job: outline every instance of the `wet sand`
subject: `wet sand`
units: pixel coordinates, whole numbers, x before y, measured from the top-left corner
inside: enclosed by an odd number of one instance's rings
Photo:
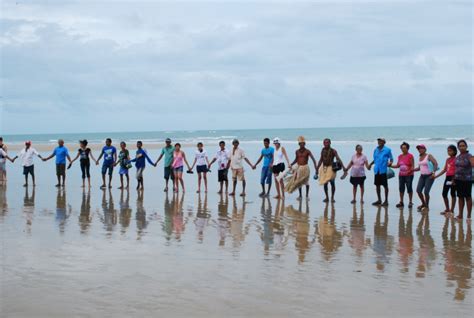
[[[443,209],[440,195],[442,180],[437,180],[432,190],[432,206],[429,215],[395,207],[398,198],[397,179],[390,180],[391,191],[389,208],[379,208],[369,205],[375,199],[370,172],[366,185],[366,204],[351,205],[351,187],[347,180],[337,180],[336,204],[322,204],[322,188],[312,181],[311,201],[298,202],[293,194],[283,201],[259,198],[258,171],[247,170],[248,194],[245,199],[217,195],[217,172],[209,174],[209,194],[196,194],[196,175],[186,175],[187,192],[176,196],[163,193],[162,168],[147,167],[145,174],[145,192],[140,196],[135,190],[117,191],[118,178],[114,175],[114,190],[99,190],[99,169],[93,169],[93,188],[89,191],[80,189],[79,166],[74,166],[69,172],[66,189],[55,190],[54,163],[36,163],[38,184],[35,190],[22,188],[21,170],[18,164],[8,166],[8,187],[0,187],[1,277],[0,313],[6,317],[141,317],[145,316],[190,317],[243,317],[385,316],[398,317],[468,316],[473,309],[471,227],[465,222],[454,222],[439,215]],[[259,148],[255,145],[245,145],[253,163]],[[444,146],[429,151],[444,162]],[[343,158],[348,158],[353,148],[337,146]],[[158,151],[152,150],[151,155],[156,158]]]

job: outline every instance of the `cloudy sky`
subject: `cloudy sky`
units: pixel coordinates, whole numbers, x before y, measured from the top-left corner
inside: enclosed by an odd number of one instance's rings
[[[472,124],[473,120],[473,1],[361,0],[293,1],[125,1],[83,0],[79,1],[3,0],[0,15],[1,85],[0,134],[35,133],[201,129],[403,125],[420,124]]]

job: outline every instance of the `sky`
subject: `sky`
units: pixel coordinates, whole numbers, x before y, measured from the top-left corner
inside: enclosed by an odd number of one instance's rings
[[[319,1],[139,1],[80,1],[2,0],[0,18],[0,90],[0,134],[29,134],[39,133],[273,128],[435,125],[473,124],[473,1],[432,1],[410,0],[385,1],[343,0]]]

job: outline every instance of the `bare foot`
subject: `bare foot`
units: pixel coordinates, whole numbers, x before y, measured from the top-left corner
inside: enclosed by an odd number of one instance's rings
[[[243,192],[239,195],[242,197],[246,196],[246,194],[247,193]]]
[[[235,196],[235,194],[236,193],[233,192],[229,193],[229,196]]]

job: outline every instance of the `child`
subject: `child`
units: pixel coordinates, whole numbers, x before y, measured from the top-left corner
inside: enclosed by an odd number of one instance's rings
[[[92,160],[96,161],[93,155],[92,154],[91,149],[87,147],[89,141],[85,140],[81,140],[80,142],[79,140],[80,147],[76,156],[70,163],[68,167],[69,170],[73,163],[73,162],[77,160],[79,157],[80,161],[80,166],[82,174],[82,188],[85,188],[85,180],[87,176],[88,181],[88,185],[89,189],[91,187],[90,168],[90,158],[92,158]]]
[[[454,210],[456,202],[456,193],[455,188],[453,184],[455,173],[455,166],[457,151],[456,145],[449,145],[447,149],[448,156],[449,156],[446,160],[444,168],[434,177],[437,178],[441,176],[446,173],[446,177],[443,186],[442,196],[445,204],[445,211],[440,214],[444,215],[450,213],[454,213]],[[451,207],[449,204],[448,194],[449,190],[451,193]]]
[[[228,193],[228,163],[230,159],[230,154],[225,148],[225,141],[220,141],[219,144],[220,150],[217,152],[216,157],[213,158],[209,165],[209,169],[214,162],[217,161],[219,167],[218,168],[218,181],[220,184],[220,191],[217,193],[222,195],[223,191],[223,187],[225,183],[225,192]]]
[[[117,162],[113,165],[118,166],[116,165],[120,164],[120,168],[119,172],[121,185],[118,189],[124,189],[124,184],[123,180],[125,174],[127,181],[127,185],[125,188],[128,189],[129,187],[129,168],[132,166],[128,163],[130,162],[130,157],[128,149],[126,149],[126,144],[123,140],[120,144],[120,146],[121,150],[120,150]]]
[[[201,181],[202,177],[204,180],[205,190],[206,194],[208,190],[207,183],[207,175],[209,163],[207,153],[203,148],[203,144],[204,143],[200,142],[196,145],[198,149],[195,154],[195,158],[190,170],[192,170],[196,164],[198,176],[198,188],[197,193],[200,193],[201,189]]]
[[[101,158],[104,157],[104,159],[102,167],[102,179],[103,183],[101,187],[99,188],[104,189],[106,188],[106,182],[105,177],[108,170],[109,178],[109,188],[112,188],[111,182],[112,180],[113,172],[113,168],[115,163],[117,159],[117,153],[116,149],[112,144],[112,140],[109,138],[106,139],[106,144],[102,149],[102,151],[98,159],[97,158],[96,164],[98,165]]]
[[[149,157],[147,153],[144,149],[142,149],[143,144],[141,141],[137,141],[137,146],[136,157],[130,162],[135,162],[136,170],[137,168],[136,174],[137,182],[138,180],[137,190],[143,190],[144,188],[143,177],[143,173],[146,165],[146,161],[147,161],[152,165],[156,167],[156,165]]]
[[[256,169],[256,166],[263,160],[263,166],[261,172],[261,176],[260,180],[262,191],[259,195],[261,197],[265,197],[269,196],[271,188],[272,182],[272,171],[274,156],[274,148],[270,146],[270,138],[264,138],[263,143],[265,147],[261,150],[261,154],[255,165],[254,163],[253,169]],[[268,186],[268,192],[265,191],[265,184],[269,185]]]
[[[365,172],[365,168],[369,169],[369,165],[367,157],[363,153],[363,147],[357,144],[355,148],[356,152],[352,157],[351,161],[344,171],[347,172],[350,168],[351,170],[350,182],[353,186],[353,199],[351,202],[352,204],[356,203],[357,186],[359,186],[361,191],[360,198],[360,202],[363,203],[364,191],[364,185],[366,177]]]
[[[182,150],[181,152],[181,147],[180,143],[176,143],[175,145],[175,149],[173,153],[173,160],[172,164],[173,172],[175,177],[174,182],[174,192],[178,193],[179,189],[179,184],[181,184],[183,191],[184,192],[185,192],[185,188],[183,178],[182,179],[183,171],[183,167],[185,162],[189,170],[191,170],[186,158],[185,154]]]

